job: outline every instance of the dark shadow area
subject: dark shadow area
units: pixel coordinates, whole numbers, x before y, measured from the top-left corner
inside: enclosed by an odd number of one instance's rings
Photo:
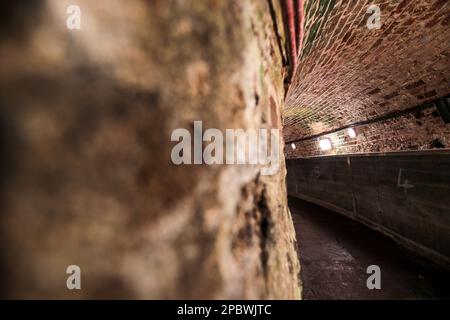
[[[303,298],[312,300],[323,299],[450,299],[450,272],[443,269],[396,244],[393,240],[381,234],[339,214],[299,199],[289,197],[289,205],[292,215],[297,236],[299,254],[301,262],[301,276],[303,284]],[[365,272],[370,265],[378,265],[381,269],[381,290],[369,290],[365,284],[370,275]]]
[[[29,30],[36,26],[39,22],[43,11],[44,3],[43,1],[35,0],[18,0],[14,1],[0,1],[0,40],[13,39],[16,41],[23,41],[27,39]]]

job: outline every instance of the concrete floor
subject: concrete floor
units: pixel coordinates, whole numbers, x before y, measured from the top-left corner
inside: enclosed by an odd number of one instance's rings
[[[301,276],[303,283],[303,298],[313,300],[322,299],[450,299],[450,272],[441,269],[432,263],[399,246],[392,240],[337,213],[295,198],[289,198],[289,205],[296,230],[301,263]],[[381,290],[369,290],[366,286],[366,280],[370,275],[365,272],[369,265],[378,265],[381,269]]]

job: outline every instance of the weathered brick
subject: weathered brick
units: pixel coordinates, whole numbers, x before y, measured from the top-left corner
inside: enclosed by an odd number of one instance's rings
[[[439,146],[450,147],[450,125],[446,124],[438,115],[434,107],[430,107],[413,114],[409,114],[396,118],[360,126],[354,128],[357,134],[356,138],[352,139],[348,136],[347,129],[341,130],[331,134],[324,135],[319,138],[314,138],[296,142],[296,149],[294,150],[288,145],[285,149],[287,158],[304,157],[318,155],[327,155],[357,153],[384,152],[411,150],[427,150],[437,148],[436,140],[440,143]],[[327,138],[330,139],[333,147],[331,151],[321,151],[318,140]]]
[[[450,5],[448,1],[385,1],[380,4],[382,28],[378,30],[370,30],[365,26],[369,16],[366,11],[371,2],[367,1],[328,1],[328,7],[319,6],[321,1],[306,0],[305,6],[310,9],[306,11],[305,34],[305,45],[301,53],[301,58],[287,95],[287,101],[284,113],[284,135],[287,142],[305,138],[342,127],[370,118],[375,114],[380,116],[396,110],[404,110],[450,94],[450,62],[448,58],[450,47],[450,34],[447,23],[450,12]],[[317,43],[325,44],[322,48]]]

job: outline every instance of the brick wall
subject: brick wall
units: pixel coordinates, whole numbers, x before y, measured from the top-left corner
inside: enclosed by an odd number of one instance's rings
[[[348,133],[348,128],[332,133],[294,143],[296,147],[295,151],[290,144],[286,146],[286,157],[291,158],[311,156],[326,155],[357,153],[382,152],[413,150],[426,150],[446,147],[450,147],[450,124],[445,124],[433,106],[417,112],[411,113],[398,117],[365,125],[353,127],[356,133],[356,138],[351,138]],[[332,145],[332,149],[327,151],[320,150],[319,143],[319,139],[330,139]]]
[[[287,143],[340,128],[356,122],[376,118],[389,113],[420,105],[450,93],[450,34],[449,30],[450,15],[449,2],[444,0],[400,1],[318,1],[307,0],[305,4],[306,19],[305,26],[305,40],[299,64],[287,96],[286,108],[284,112],[284,135]],[[362,134],[354,146],[344,142],[341,149],[337,148],[335,152],[385,150],[400,150],[414,148],[425,148],[434,135],[448,141],[448,126],[443,125],[436,119],[429,118],[430,125],[419,126],[413,117],[409,116],[393,121],[361,128],[365,132],[371,132],[366,140]],[[366,23],[370,15],[365,12],[371,3],[380,5],[382,26],[379,30],[367,28]],[[390,135],[383,136],[379,129],[390,125],[394,126],[390,131],[395,131],[395,137]],[[413,137],[409,128],[416,130],[429,136]],[[338,133],[332,136],[340,137]]]

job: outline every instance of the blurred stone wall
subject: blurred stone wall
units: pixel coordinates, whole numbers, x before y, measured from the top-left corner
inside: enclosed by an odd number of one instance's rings
[[[176,143],[170,141],[171,132],[178,128],[192,129],[193,121],[202,119],[204,128],[281,128],[283,102],[283,50],[276,37],[273,17],[281,17],[278,1],[236,0],[181,1],[173,0],[140,0],[76,1],[82,12],[82,30],[68,30],[66,8],[72,1],[61,0],[1,2],[0,8],[0,147],[1,161],[0,270],[1,296],[9,298],[113,298],[137,299],[196,298],[292,299],[301,297],[295,235],[286,197],[284,158],[278,175],[262,176],[258,167],[237,165],[173,165],[170,159],[171,149]],[[81,267],[81,290],[68,290],[66,269],[70,264]],[[278,32],[282,33],[282,23],[278,21]]]

